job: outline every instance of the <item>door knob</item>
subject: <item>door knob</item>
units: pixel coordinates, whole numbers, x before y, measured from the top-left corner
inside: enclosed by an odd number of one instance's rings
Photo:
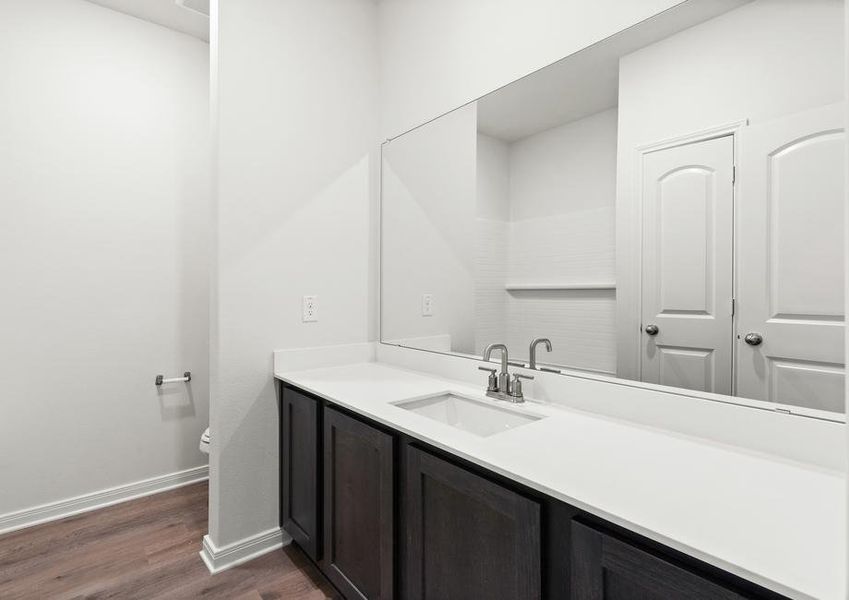
[[[754,332],[750,332],[745,335],[744,340],[746,343],[752,346],[756,346],[760,345],[763,341],[763,337],[760,333]]]
[[[654,324],[650,324],[645,327],[645,333],[651,336],[657,335],[659,332],[659,327]]]

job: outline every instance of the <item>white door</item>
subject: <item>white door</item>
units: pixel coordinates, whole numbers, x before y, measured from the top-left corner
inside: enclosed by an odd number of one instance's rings
[[[724,394],[732,393],[732,347],[733,332],[731,303],[733,278],[733,180],[734,148],[733,135],[648,153],[643,160],[642,339],[641,379],[646,382]]]
[[[746,128],[740,137],[739,185],[740,195],[737,208],[738,297],[737,350],[737,395],[784,404],[833,411],[844,411],[844,167],[845,163],[844,106],[840,104],[800,113]]]

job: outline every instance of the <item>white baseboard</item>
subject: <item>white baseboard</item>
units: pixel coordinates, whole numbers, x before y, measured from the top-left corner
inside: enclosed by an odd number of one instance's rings
[[[53,521],[142,497],[162,492],[208,479],[208,465],[197,467],[103,490],[6,514],[0,516],[0,535],[20,529]]]
[[[289,544],[292,539],[286,532],[279,528],[273,528],[263,532],[227,545],[220,548],[216,547],[208,535],[204,536],[200,556],[210,572],[214,574],[246,562]]]

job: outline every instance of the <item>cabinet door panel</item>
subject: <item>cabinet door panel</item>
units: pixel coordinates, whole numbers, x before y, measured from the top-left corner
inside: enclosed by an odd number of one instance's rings
[[[389,600],[393,597],[394,576],[393,544],[394,528],[393,495],[393,440],[392,436],[332,409],[326,409],[324,417],[324,556],[321,567],[325,574],[349,599],[361,598]]]
[[[662,558],[580,523],[574,523],[572,535],[572,600],[743,600],[744,596]]]
[[[536,502],[413,447],[406,447],[405,482],[405,598],[412,600],[423,599],[458,600],[471,598],[535,600],[541,597],[541,561],[540,507]]]
[[[320,537],[319,526],[320,504],[319,491],[320,479],[319,475],[320,409],[319,402],[288,387],[283,389],[281,429],[281,525],[307,554],[316,561],[320,558]]]

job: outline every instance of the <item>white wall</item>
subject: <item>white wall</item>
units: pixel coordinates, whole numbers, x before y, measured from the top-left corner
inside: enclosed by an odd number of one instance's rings
[[[475,224],[476,199],[475,195],[476,127],[477,122],[475,104],[470,104],[383,146],[381,267],[383,275],[381,329],[383,340],[401,343],[408,338],[450,337],[450,347],[442,349],[468,353],[474,351],[473,323],[474,319],[474,240],[470,234]],[[425,293],[433,295],[433,313],[429,317],[422,314],[422,297]],[[421,347],[422,339],[408,342]]]
[[[0,14],[0,196],[4,215],[0,221],[0,307],[2,311],[0,358],[0,515],[198,466],[207,460],[197,449],[200,434],[207,425],[207,278],[206,265],[208,45],[198,40],[81,0],[2,0]],[[158,389],[153,384],[156,373],[174,376],[191,369],[193,383]]]
[[[554,352],[540,355],[540,361],[610,373],[615,371],[616,347],[614,290],[554,291],[505,291],[506,283],[583,283],[612,281],[614,277],[614,217],[617,131],[617,112],[614,108],[509,143],[478,133],[477,185],[478,213],[475,288],[475,323],[476,354],[491,342],[504,342],[511,350],[511,358],[527,361],[529,341],[537,337],[551,338]]]
[[[617,217],[617,320],[620,337],[618,362],[619,376],[632,378],[638,375],[639,340],[634,334],[639,324],[638,265],[639,255],[632,250],[639,237],[638,198],[633,187],[636,176],[635,148],[643,145],[748,118],[752,124],[810,108],[841,101],[844,93],[843,55],[844,51],[842,0],[758,0],[622,58],[620,64]]]
[[[278,410],[272,374],[272,351],[276,349],[365,341],[371,332],[376,286],[369,236],[376,236],[372,190],[376,190],[377,22],[375,4],[369,0],[337,2],[254,0],[219,0],[218,39],[213,39],[217,114],[217,248],[213,302],[210,539],[218,547],[278,526]],[[308,294],[318,295],[318,323],[301,323],[301,298]]]
[[[507,343],[516,358],[526,359],[529,342],[535,337],[550,337],[556,348],[546,359],[557,364],[612,373],[615,369],[615,296],[613,290],[506,292],[506,283],[590,283],[614,280],[614,220],[617,116],[615,108],[509,143],[476,132],[476,114],[474,102],[384,145],[382,221],[383,283],[382,310],[382,340],[418,348],[479,354],[488,343]],[[421,294],[434,293],[434,316],[421,315]],[[450,337],[450,346],[435,347],[433,340]]]
[[[849,99],[849,40],[844,39],[844,62],[843,66],[844,88],[844,97]],[[844,279],[845,290],[844,295],[845,310],[844,314],[849,314],[849,242],[847,242],[846,249],[847,254],[844,263],[845,274]],[[849,5],[843,0],[844,17],[843,21],[844,35],[849,28]],[[849,418],[844,428],[846,434],[844,448],[844,456],[849,460]],[[849,551],[846,555],[847,564],[846,569],[846,589],[849,590]],[[845,231],[849,231],[849,211],[844,211],[844,223]],[[845,378],[845,397],[849,398],[849,378]],[[844,336],[846,355],[849,355],[849,336]],[[845,519],[846,532],[846,539],[849,540],[849,517]],[[845,122],[849,122],[849,102],[846,102]],[[845,186],[846,199],[849,203],[849,186]],[[849,498],[849,474],[847,474],[847,501]],[[847,161],[846,168],[849,173],[849,153],[847,153]],[[845,503],[849,514],[849,500]]]
[[[615,179],[617,132],[617,110],[613,108],[547,130],[513,142],[510,146],[510,172],[511,219],[515,222],[550,217],[587,210],[612,209],[615,203]]]
[[[508,275],[508,283],[543,284],[598,283],[614,281],[617,109],[610,109],[533,135],[511,144],[509,154],[511,222]],[[612,373],[616,369],[615,291],[606,290],[516,291],[509,294],[507,314],[508,344],[516,358],[527,359],[528,345],[535,337],[549,337],[554,345],[553,353],[540,355],[540,361]]]
[[[476,199],[474,285],[474,354],[481,355],[487,345],[494,343],[507,343],[507,307],[508,297],[505,287],[509,262],[510,222],[510,147],[507,142],[478,132],[475,170],[476,178]]]
[[[643,0],[636,2],[625,0],[513,0],[384,0],[379,4],[381,73],[381,116],[383,137],[393,136],[469,101],[673,6],[681,0]]]

